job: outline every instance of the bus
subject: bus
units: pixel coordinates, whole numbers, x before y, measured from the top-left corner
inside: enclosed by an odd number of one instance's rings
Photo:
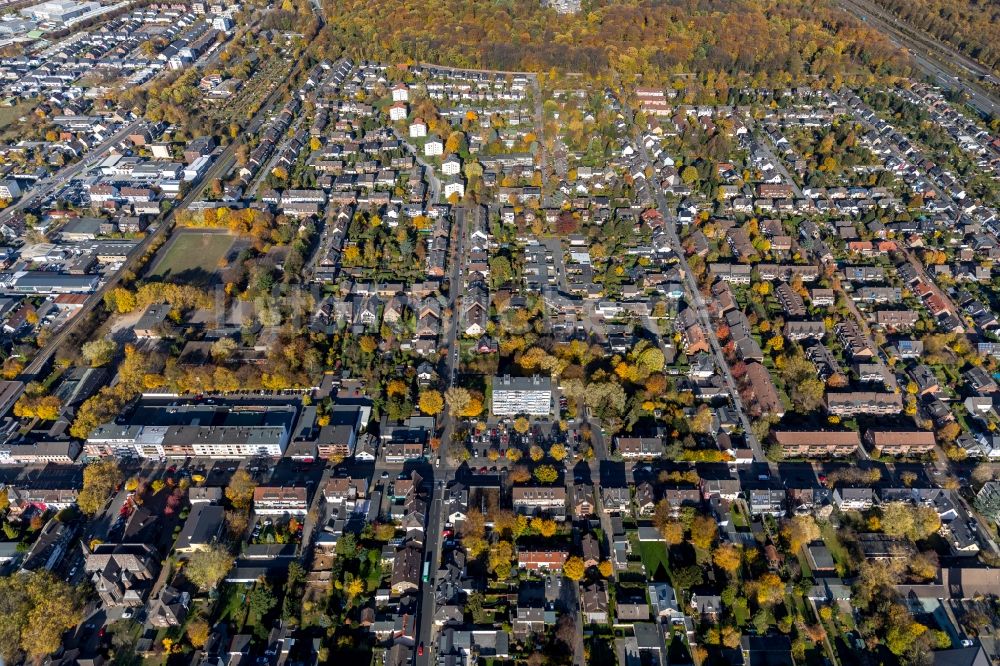
[[[430,582],[430,562],[429,558],[424,562],[423,575],[423,579],[422,577],[423,582]]]

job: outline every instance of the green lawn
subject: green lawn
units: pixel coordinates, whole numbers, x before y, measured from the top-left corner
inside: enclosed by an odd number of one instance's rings
[[[852,570],[853,566],[851,557],[847,549],[841,542],[835,530],[830,523],[820,522],[821,535],[834,560],[839,574],[843,575]]]
[[[220,609],[219,616],[220,620],[230,620],[241,630],[246,620],[247,611],[246,600],[246,595],[249,590],[249,588],[241,584],[225,584],[222,589],[219,604]]]
[[[739,510],[733,507],[731,514],[734,526],[739,529],[748,529],[749,525],[748,521],[745,515]]]
[[[639,543],[639,549],[642,561],[646,569],[647,574],[650,579],[666,577],[670,571],[666,545],[662,542],[643,541]],[[663,571],[662,575],[657,573],[662,565]]]
[[[151,271],[150,279],[160,281],[173,281],[200,286],[206,286],[214,283],[218,278],[219,261],[225,258],[233,244],[235,237],[229,234],[186,230],[182,230],[161,250]]]
[[[808,558],[803,547],[799,549],[796,554],[798,561],[800,565],[803,578],[812,578],[813,574],[811,568],[808,563]]]
[[[742,627],[746,626],[749,622],[750,618],[750,613],[748,608],[745,603],[735,605],[732,609],[737,626]]]

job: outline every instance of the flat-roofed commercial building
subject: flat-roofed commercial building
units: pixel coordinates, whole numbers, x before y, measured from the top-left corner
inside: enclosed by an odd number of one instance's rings
[[[48,294],[91,293],[96,289],[99,283],[99,276],[89,274],[85,275],[69,274],[44,271],[21,271],[0,276],[0,286],[6,293],[23,294]]]
[[[552,378],[539,376],[525,377],[512,377],[508,376],[494,377],[492,387],[492,414],[502,416],[509,416],[523,414],[534,416],[546,416],[551,413],[552,397]]]
[[[308,512],[307,491],[305,487],[282,487],[270,486],[268,487],[258,487],[254,489],[253,509],[257,515],[304,515]]]

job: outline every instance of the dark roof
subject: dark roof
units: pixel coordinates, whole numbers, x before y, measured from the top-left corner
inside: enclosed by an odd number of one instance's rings
[[[981,645],[973,647],[935,651],[932,653],[934,666],[990,666],[991,662]]]
[[[773,636],[744,636],[741,641],[741,646],[747,657],[746,662],[747,666],[795,666],[792,658],[790,641],[786,636],[775,635]]]
[[[199,503],[193,507],[177,540],[176,549],[189,548],[193,545],[202,544],[209,544],[217,538],[224,520],[225,511],[222,506]]]

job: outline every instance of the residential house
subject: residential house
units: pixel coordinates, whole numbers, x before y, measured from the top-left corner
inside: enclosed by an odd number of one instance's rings
[[[899,456],[903,455],[908,456],[926,455],[932,453],[935,447],[935,438],[933,432],[927,431],[893,431],[869,430],[864,437],[871,447],[881,455]]]
[[[84,571],[88,574],[105,608],[141,606],[159,570],[159,558],[154,549],[146,544],[118,544],[107,543],[96,545],[93,551],[85,549]]]
[[[594,496],[594,489],[592,485],[586,484],[576,484],[573,491],[574,495],[574,515],[578,518],[587,518],[595,513]]]
[[[827,393],[827,410],[832,414],[840,416],[873,415],[889,415],[901,413],[903,409],[902,398],[901,394],[863,391],[854,391],[850,392]]]
[[[175,551],[182,556],[209,549],[218,539],[221,534],[225,519],[225,509],[221,506],[204,503],[200,503],[193,506],[175,544]]]
[[[832,456],[837,457],[850,455],[856,452],[861,443],[858,433],[850,431],[841,432],[819,431],[777,431],[771,434],[775,441],[781,448],[783,455],[790,457]]]
[[[746,364],[747,370],[745,376],[749,386],[751,409],[758,414],[772,414],[780,418],[785,414],[784,404],[781,399],[766,367],[760,363],[752,362]]]
[[[771,515],[777,518],[783,517],[785,513],[786,494],[784,490],[768,488],[756,488],[748,490],[748,500],[750,510],[753,515]]]
[[[516,512],[528,515],[533,515],[539,512],[545,513],[564,514],[566,505],[566,490],[564,486],[517,486],[511,489],[513,506]]]
[[[326,502],[330,504],[339,505],[343,504],[352,505],[360,499],[366,498],[367,492],[368,480],[364,478],[342,477],[332,477],[325,485],[323,489],[323,495]]]
[[[833,503],[842,511],[852,510],[857,511],[864,511],[870,509],[874,504],[874,492],[871,488],[863,487],[858,488],[851,487],[837,488],[833,490]]]
[[[611,487],[601,486],[601,495],[603,510],[607,513],[624,513],[630,511],[631,499],[630,489],[627,487]]]
[[[647,622],[650,617],[650,605],[647,603],[644,590],[633,593],[631,593],[620,587],[616,592],[616,602],[615,606],[617,619],[618,624],[629,624],[637,622]]]
[[[609,597],[606,583],[602,580],[593,583],[581,586],[580,595],[581,612],[584,623],[589,624],[607,624],[608,620]]]
[[[422,549],[412,543],[397,550],[393,563],[390,586],[393,594],[399,595],[419,589],[422,563],[423,562]]]
[[[651,515],[655,509],[656,501],[656,495],[654,487],[651,483],[645,481],[636,485],[635,499],[636,513],[639,516],[644,516]]]
[[[157,596],[149,602],[146,613],[146,621],[155,628],[162,629],[180,626],[186,618],[190,603],[190,593],[178,590],[169,585],[162,587]]]
[[[253,507],[255,514],[266,516],[279,516],[284,515],[303,516],[308,512],[307,489],[303,487],[259,486],[254,489]]]
[[[518,567],[533,571],[544,570],[561,570],[565,562],[568,557],[568,553],[564,550],[541,550],[520,548],[518,551]]]
[[[661,438],[649,437],[615,437],[616,452],[623,458],[630,459],[659,457],[663,452],[663,444]]]

